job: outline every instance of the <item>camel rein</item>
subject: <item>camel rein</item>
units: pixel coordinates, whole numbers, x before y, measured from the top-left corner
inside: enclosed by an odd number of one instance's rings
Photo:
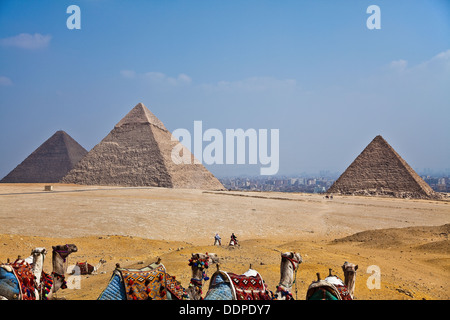
[[[296,260],[285,255],[281,255],[283,259],[287,259],[292,264],[294,273],[294,279],[293,284],[295,284],[295,298],[297,301],[297,295],[298,291],[297,286],[297,280],[296,282],[298,268],[297,267],[300,263],[300,261]],[[287,286],[282,285],[286,288],[287,289]],[[279,284],[278,289],[280,286]],[[287,291],[289,290],[285,290]],[[287,295],[289,295],[288,293]]]

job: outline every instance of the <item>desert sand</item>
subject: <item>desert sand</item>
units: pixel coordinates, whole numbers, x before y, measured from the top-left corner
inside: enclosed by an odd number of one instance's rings
[[[288,251],[298,251],[304,259],[297,273],[297,286],[293,288],[294,297],[304,299],[308,285],[315,279],[316,271],[326,276],[330,267],[339,277],[343,278],[341,266],[346,261],[358,264],[355,298],[360,300],[393,299],[434,299],[445,300],[450,298],[450,255],[448,235],[450,227],[450,201],[420,200],[354,196],[336,196],[332,199],[325,199],[323,195],[290,193],[221,191],[135,187],[118,187],[53,184],[53,191],[44,191],[44,184],[0,184],[0,261],[5,262],[7,258],[14,259],[19,255],[26,258],[34,247],[46,247],[50,252],[52,245],[75,243],[79,251],[69,256],[69,265],[86,261],[94,265],[102,258],[108,262],[100,269],[101,274],[81,276],[80,288],[60,290],[56,296],[70,300],[96,299],[106,286],[117,262],[123,267],[141,267],[155,261],[160,257],[168,272],[177,277],[184,287],[188,286],[191,276],[188,261],[192,253],[206,252],[219,254],[221,269],[237,273],[244,273],[250,265],[260,273],[271,290],[275,292],[280,276],[280,253]],[[371,275],[367,270],[372,265],[379,266],[381,273],[381,289],[370,289],[367,283]],[[227,246],[232,231],[238,236],[241,246],[233,249]],[[213,246],[215,232],[222,236],[222,246]],[[43,264],[46,271],[51,273],[51,253]],[[216,269],[213,265],[207,272],[210,276]],[[203,292],[207,290],[206,282]]]

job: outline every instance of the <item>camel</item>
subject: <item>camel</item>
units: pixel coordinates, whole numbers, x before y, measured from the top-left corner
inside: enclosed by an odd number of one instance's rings
[[[292,287],[296,281],[296,277],[299,266],[302,262],[301,254],[294,252],[281,253],[280,278],[276,293],[272,296],[269,292],[259,273],[250,266],[248,271],[242,275],[237,275],[219,270],[219,265],[217,265],[217,270],[210,282],[210,288],[205,296],[205,300],[238,300],[242,299],[287,300],[292,300],[293,298],[291,291]],[[252,282],[255,283],[259,281],[259,285],[255,288],[245,288],[242,283]],[[247,292],[251,292],[250,296]]]
[[[106,263],[106,260],[102,259],[101,258],[96,266],[94,266],[86,262],[77,262],[75,266],[79,268],[79,273],[82,275],[92,274],[93,275],[98,274],[98,270]],[[75,268],[73,271],[72,269],[72,274],[75,274],[76,272]]]
[[[344,274],[344,281],[346,286],[347,286],[350,296],[354,299],[355,286],[356,278],[356,270],[358,269],[358,265],[352,264],[354,263],[345,262],[342,267]]]
[[[107,286],[99,296],[97,300],[126,300],[130,299],[141,300],[201,300],[203,280],[207,280],[205,269],[209,267],[210,264],[218,262],[217,254],[211,253],[201,254],[203,253],[196,253],[191,255],[189,262],[192,270],[192,278],[188,289],[186,290],[181,286],[180,282],[176,281],[174,276],[167,273],[165,267],[161,263],[161,259],[156,260],[158,261],[140,269],[129,269],[121,268],[118,263]],[[133,284],[128,280],[133,278]]]
[[[70,254],[78,251],[77,247],[73,244],[67,244],[65,245],[52,246],[52,275],[53,285],[50,291],[47,296],[47,299],[52,299],[54,294],[61,288],[63,289],[67,288],[64,275],[67,269],[67,259]]]
[[[95,268],[94,269],[92,273],[93,274],[98,274],[99,271],[102,266],[103,268],[104,263],[105,265],[107,261],[103,259],[100,259],[97,265],[93,267]]]
[[[342,281],[337,275],[333,275],[331,267],[329,270],[329,274],[323,281],[321,278],[319,273],[317,273],[317,281],[313,281],[309,287],[307,291],[306,300],[353,300],[353,295],[356,277],[357,265],[345,262],[342,268],[344,272],[345,280],[346,281]]]
[[[209,279],[206,275],[205,269],[209,268],[210,265],[214,263],[218,263],[218,258],[216,253],[208,254],[196,253],[191,255],[191,257],[189,260],[189,266],[191,266],[192,272],[192,277],[188,289],[186,290],[190,300],[202,300],[202,294],[203,280],[207,281]]]
[[[300,254],[295,252],[286,252],[281,254],[280,276],[280,280],[276,291],[274,295],[274,300],[292,300],[294,299],[291,292],[293,284],[296,283],[296,278],[299,265],[302,263],[302,258]],[[296,291],[296,299],[297,297],[297,289]]]
[[[32,272],[36,278],[35,279],[36,285],[39,289],[41,282],[41,277],[43,269],[44,262],[47,252],[46,248],[42,247],[38,247],[33,249],[30,256],[25,259],[25,263],[26,262],[31,265],[31,268]]]
[[[34,248],[31,256],[23,260],[19,257],[13,264],[8,263],[0,266],[0,299],[13,300],[26,299],[24,298],[47,300],[53,299],[56,292],[61,288],[66,288],[64,273],[66,272],[66,260],[70,254],[77,251],[76,245],[72,244],[53,246],[52,257],[52,262],[53,270],[50,276],[42,270],[45,256],[47,252],[45,248]],[[20,285],[14,268],[21,267],[28,276],[26,283],[30,289],[33,288],[34,292],[33,294],[28,293],[26,298]],[[28,264],[30,260],[33,264]]]

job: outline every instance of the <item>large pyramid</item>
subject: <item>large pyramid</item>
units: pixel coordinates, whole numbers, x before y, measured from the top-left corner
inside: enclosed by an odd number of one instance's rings
[[[331,193],[350,195],[381,195],[402,198],[417,198],[421,199],[440,198],[439,194],[433,191],[429,185],[422,179],[379,134],[371,142],[326,192]]]
[[[192,164],[174,164],[171,156],[173,148],[179,143],[165,127],[161,121],[140,102],[121,120],[117,123],[113,130],[98,144],[63,178],[60,182],[88,185],[146,186],[217,190],[223,190],[224,188],[217,178],[202,165],[193,163],[194,158],[187,148],[183,148],[183,153],[188,152],[192,160]]]
[[[47,140],[6,176],[0,182],[5,183],[53,183],[57,182],[69,172],[79,160],[87,154],[86,150],[64,131],[58,131]]]

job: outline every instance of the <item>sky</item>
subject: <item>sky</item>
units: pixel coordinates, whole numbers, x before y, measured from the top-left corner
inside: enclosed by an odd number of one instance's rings
[[[4,177],[56,131],[64,130],[88,151],[98,144],[137,103],[142,102],[172,131],[183,127],[193,133],[194,121],[202,121],[203,129],[216,128],[225,134],[226,129],[279,129],[279,176],[326,171],[342,173],[376,135],[382,135],[415,170],[450,171],[450,0],[432,0],[266,1],[262,0],[220,1],[115,1],[111,0],[51,1],[1,0],[0,5],[0,177]],[[217,164],[206,166],[216,176],[259,175],[261,166]],[[374,13],[366,11],[371,4],[380,8],[380,29],[369,29],[366,22]],[[80,29],[68,29],[67,22],[74,12],[66,10],[71,4],[80,7]]]

